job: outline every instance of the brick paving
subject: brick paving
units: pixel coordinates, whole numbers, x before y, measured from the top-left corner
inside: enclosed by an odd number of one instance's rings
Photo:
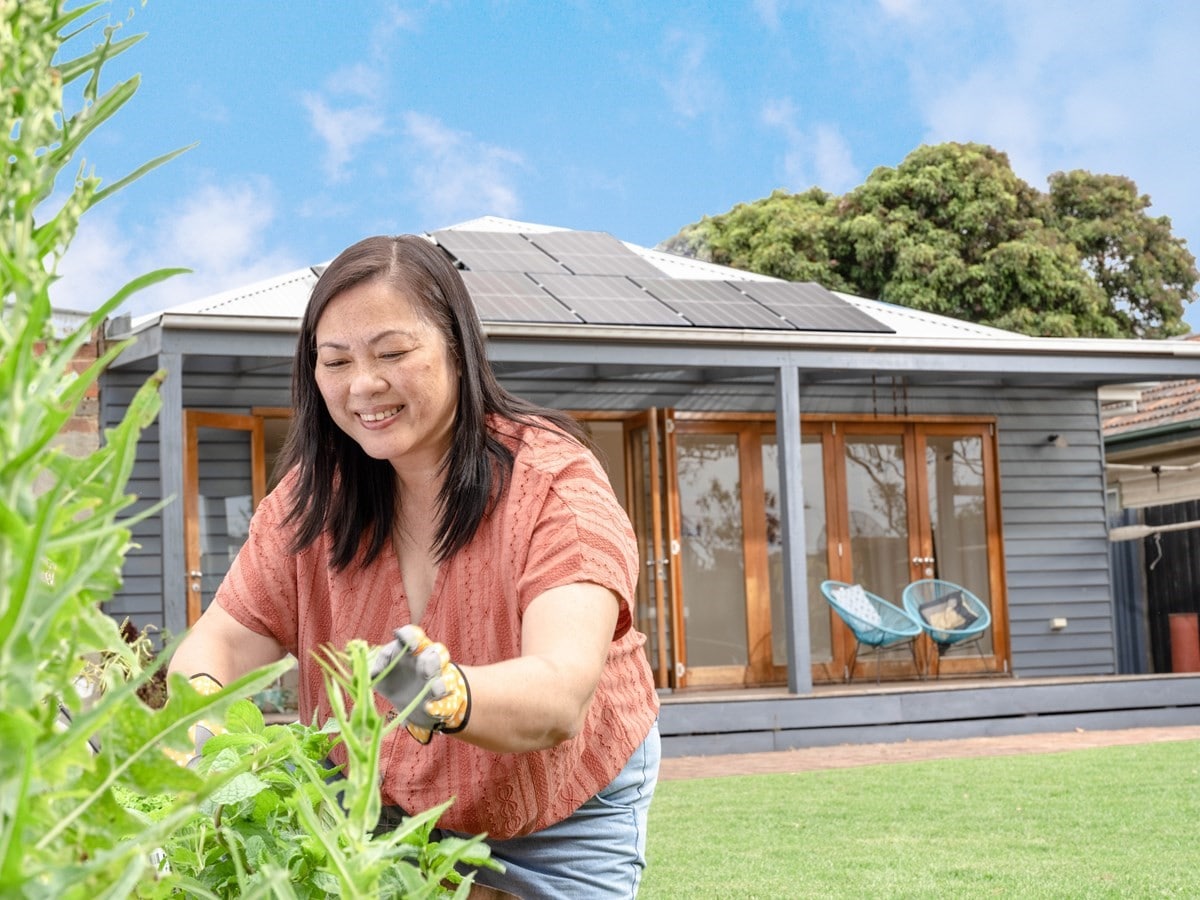
[[[670,780],[752,774],[789,773],[869,765],[941,759],[1061,752],[1100,747],[1171,741],[1200,741],[1200,725],[1195,726],[1149,727],[1113,730],[1083,730],[1023,735],[827,746],[759,753],[673,757],[663,758],[660,770],[660,780]]]

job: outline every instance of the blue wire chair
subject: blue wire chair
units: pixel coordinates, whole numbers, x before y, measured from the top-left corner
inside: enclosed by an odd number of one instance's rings
[[[828,579],[821,584],[821,591],[827,602],[851,630],[857,640],[846,673],[846,682],[852,681],[859,648],[863,645],[874,647],[876,659],[876,683],[880,683],[881,650],[907,643],[913,656],[914,665],[920,673],[914,641],[922,634],[921,624],[903,609],[858,586]]]
[[[909,584],[902,593],[902,602],[905,608],[919,623],[937,648],[939,660],[952,646],[974,644],[986,669],[991,673],[982,646],[982,641],[991,623],[991,614],[986,604],[966,588],[952,582],[935,579],[922,579]]]

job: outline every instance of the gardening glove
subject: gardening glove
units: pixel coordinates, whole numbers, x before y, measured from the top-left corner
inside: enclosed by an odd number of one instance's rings
[[[225,731],[220,724],[202,718],[191,727],[188,733],[194,744],[194,752],[190,755],[172,748],[164,748],[164,752],[179,765],[194,769],[201,757],[203,746],[212,737]],[[223,687],[217,680],[204,673],[192,676],[189,682],[199,694],[206,696],[219,692]]]
[[[371,667],[372,679],[382,675],[376,687],[399,710],[405,710],[428,685],[429,690],[425,697],[405,719],[405,727],[420,744],[428,744],[434,732],[455,733],[466,727],[471,705],[469,685],[460,668],[451,661],[446,646],[431,641],[419,626],[407,625],[395,630],[395,639],[377,651]]]

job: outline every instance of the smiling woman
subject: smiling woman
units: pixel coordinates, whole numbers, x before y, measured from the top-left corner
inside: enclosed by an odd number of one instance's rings
[[[314,377],[331,419],[373,459],[390,461],[407,490],[420,490],[420,485],[435,484],[438,470],[450,447],[457,398],[458,367],[441,332],[418,314],[418,307],[384,280],[375,278],[350,287],[329,302],[316,329],[317,363]]]
[[[293,370],[294,419],[280,465],[288,474],[256,510],[246,542],[209,607],[174,656],[171,669],[229,680],[251,665],[292,653],[300,662],[300,720],[331,713],[312,651],[361,639],[384,647],[376,659],[378,702],[402,711],[419,701],[400,728],[384,739],[382,788],[389,821],[455,799],[438,824],[461,836],[487,832],[493,857],[507,867],[503,875],[481,869],[477,882],[526,896],[632,897],[643,871],[647,813],[659,771],[658,696],[631,609],[639,566],[633,530],[578,425],[564,414],[532,405],[500,388],[487,358],[480,322],[460,276],[442,249],[420,236],[368,238],[342,252],[320,276],[303,318]]]

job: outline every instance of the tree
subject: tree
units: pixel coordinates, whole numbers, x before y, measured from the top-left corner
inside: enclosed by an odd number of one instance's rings
[[[1080,170],[1054,173],[1049,180],[1049,198],[1056,227],[1080,250],[1086,271],[1106,293],[1112,306],[1111,314],[1122,322],[1122,331],[1135,337],[1158,338],[1187,333],[1182,321],[1183,305],[1196,299],[1195,285],[1200,276],[1193,257],[1182,240],[1173,236],[1169,217],[1150,217],[1145,211],[1152,205],[1149,197],[1139,193],[1133,181],[1122,176],[1093,174]]]
[[[782,191],[687,227],[663,246],[703,259],[786,278],[819,282],[827,287],[974,322],[1036,335],[1104,337],[1165,337],[1183,333],[1183,304],[1194,299],[1197,271],[1182,241],[1171,236],[1169,220],[1146,217],[1147,198],[1138,196],[1130,180],[1079,173],[1055,176],[1046,195],[1014,175],[1006,155],[986,145],[950,143],[917,148],[897,168],[877,168],[863,184],[839,199],[816,188],[795,196]]]
[[[687,227],[662,246],[669,252],[795,281],[817,281],[834,290],[849,290],[853,287],[844,281],[837,270],[831,247],[836,218],[833,213],[837,197],[815,187],[800,195],[778,190],[764,200],[736,206],[724,215],[704,219]]]

